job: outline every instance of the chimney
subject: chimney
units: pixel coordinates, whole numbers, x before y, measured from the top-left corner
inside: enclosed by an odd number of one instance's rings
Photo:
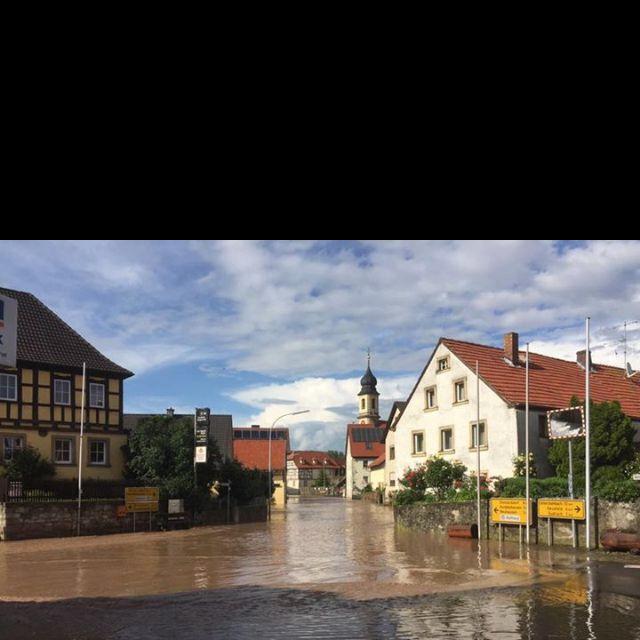
[[[576,353],[576,356],[578,365],[585,369],[586,369],[586,350],[581,350]],[[589,352],[589,364],[592,369],[593,363],[592,358]]]
[[[173,407],[169,407],[166,411],[166,415],[169,416],[173,417],[175,412],[175,410]]]
[[[518,333],[514,332],[509,332],[504,335],[504,357],[516,367],[519,363],[519,352]]]

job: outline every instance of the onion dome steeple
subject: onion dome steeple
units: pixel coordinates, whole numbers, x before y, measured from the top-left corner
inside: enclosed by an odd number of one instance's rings
[[[359,410],[358,419],[360,423],[370,422],[375,423],[379,422],[378,401],[379,393],[376,388],[377,384],[377,379],[370,369],[370,352],[368,349],[367,358],[367,368],[363,376],[360,381],[361,389],[358,395],[359,400],[358,405]]]

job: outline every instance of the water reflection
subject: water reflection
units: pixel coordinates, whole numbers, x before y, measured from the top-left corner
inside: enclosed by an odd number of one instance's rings
[[[286,513],[275,514],[271,524],[255,524],[178,532],[0,544],[0,598],[66,598],[65,602],[0,603],[0,638],[38,637],[173,638],[188,634],[190,638],[299,638],[310,637],[375,638],[550,638],[621,640],[640,638],[640,575],[618,563],[599,563],[569,549],[540,549],[512,543],[454,539],[395,528],[390,509],[354,502],[324,500],[292,503]],[[69,633],[56,637],[58,627]]]

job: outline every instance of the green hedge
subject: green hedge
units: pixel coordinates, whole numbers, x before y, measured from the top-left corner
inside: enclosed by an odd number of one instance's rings
[[[552,477],[544,479],[530,478],[530,497],[534,499],[542,497],[564,497],[568,496],[568,482],[566,478]],[[525,478],[517,477],[512,478],[507,478],[501,481],[498,486],[498,494],[502,497],[524,497],[526,494],[526,489]],[[578,489],[575,494],[582,495]]]
[[[631,502],[640,499],[640,483],[629,479],[620,481],[600,481],[594,488],[594,494],[603,499],[614,502]]]

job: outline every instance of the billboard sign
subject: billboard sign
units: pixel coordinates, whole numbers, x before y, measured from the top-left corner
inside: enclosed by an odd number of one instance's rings
[[[585,501],[580,499],[573,499],[553,498],[555,499],[540,498],[537,503],[538,509],[538,516],[546,518],[581,520],[585,520]]]
[[[210,408],[196,408],[196,425],[201,426],[209,426],[210,422]]]
[[[490,504],[491,518],[492,522],[502,524],[518,524],[523,525],[527,523],[527,506],[525,498],[492,498]],[[529,502],[529,514],[531,523],[531,499]]]
[[[569,408],[551,411],[547,412],[548,422],[548,435],[550,439],[567,439],[581,437],[585,435],[585,428],[584,411],[583,407],[573,407]]]
[[[156,512],[159,508],[159,487],[125,487],[125,505],[127,512]]]
[[[195,463],[207,463],[207,446],[196,446],[195,451]]]
[[[15,368],[17,355],[17,300],[1,295],[0,296],[0,366]]]

